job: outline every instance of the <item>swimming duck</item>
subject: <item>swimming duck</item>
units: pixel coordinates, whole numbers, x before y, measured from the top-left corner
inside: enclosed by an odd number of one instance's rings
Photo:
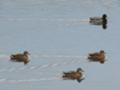
[[[80,68],[79,68],[75,71],[63,72],[63,76],[61,77],[65,80],[69,80],[67,79],[73,80],[77,80],[79,83],[86,78],[83,77],[83,73],[84,71]]]
[[[29,62],[28,58],[29,60],[28,54],[29,56],[29,52],[28,51],[24,51],[23,53],[14,54],[10,56],[10,60],[12,61],[19,62],[24,62],[22,63],[27,64]]]
[[[105,54],[104,50],[100,50],[100,52],[90,53],[88,56],[89,61],[93,61],[100,62],[102,65],[105,61]]]
[[[102,25],[103,29],[106,29],[107,27],[107,15],[105,14],[103,14],[102,17],[90,17],[89,19],[89,23],[93,25]]]

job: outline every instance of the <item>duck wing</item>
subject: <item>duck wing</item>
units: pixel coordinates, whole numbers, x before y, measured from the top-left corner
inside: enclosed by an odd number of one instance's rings
[[[89,56],[98,56],[100,54],[96,52],[94,53],[90,53]]]
[[[103,21],[101,17],[90,17],[90,19],[89,23],[95,25],[102,25],[102,23]]]
[[[24,57],[24,55],[22,54],[18,54],[14,55],[11,55],[11,59],[18,61],[22,61]]]

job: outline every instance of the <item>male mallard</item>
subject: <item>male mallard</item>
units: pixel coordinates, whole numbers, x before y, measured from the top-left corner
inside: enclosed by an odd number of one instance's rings
[[[89,23],[93,25],[102,25],[103,29],[106,29],[107,27],[107,15],[105,14],[103,14],[102,17],[90,17],[89,19]]]

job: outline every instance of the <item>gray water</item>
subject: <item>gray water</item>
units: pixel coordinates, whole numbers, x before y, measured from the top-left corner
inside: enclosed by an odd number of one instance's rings
[[[115,90],[119,90],[120,76],[119,70],[120,66],[119,54],[120,38],[119,16],[120,16],[120,0],[1,0],[0,3],[0,90],[68,90],[66,89],[73,90]],[[61,80],[62,72],[64,71],[75,70],[79,67],[84,69],[86,78],[80,84],[76,81],[66,80]],[[24,50],[28,50],[31,53],[30,58],[30,62],[27,66],[22,63],[9,62],[9,56],[14,53],[21,52],[21,54]],[[101,50],[101,49],[106,50],[107,60],[104,64],[89,62],[86,59],[87,54],[91,52],[95,52]],[[101,26],[97,26],[91,25],[88,22],[89,17],[94,16],[100,16],[105,12],[108,16],[108,28],[104,31]]]

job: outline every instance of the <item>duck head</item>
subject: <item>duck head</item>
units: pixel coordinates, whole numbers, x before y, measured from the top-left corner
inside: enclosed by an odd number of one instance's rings
[[[24,55],[29,55],[31,54],[27,51],[24,51]]]
[[[105,15],[104,13],[102,16],[103,19],[106,19],[107,17],[106,13]]]
[[[100,53],[105,53],[104,50],[100,50]]]
[[[77,71],[77,72],[81,72],[79,71],[84,72],[82,68],[78,68]]]

